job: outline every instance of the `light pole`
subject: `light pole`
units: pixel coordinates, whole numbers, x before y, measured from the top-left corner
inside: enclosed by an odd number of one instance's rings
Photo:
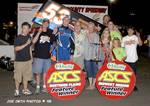
[[[111,11],[112,7],[112,3],[113,4],[117,1],[115,0],[108,0],[108,3],[109,13],[111,16],[111,12],[113,11]]]

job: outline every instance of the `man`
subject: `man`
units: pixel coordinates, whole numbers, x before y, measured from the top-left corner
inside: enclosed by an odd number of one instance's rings
[[[105,15],[103,18],[103,25],[107,27],[108,27],[108,23],[111,19],[109,15]]]
[[[22,25],[22,33],[19,35],[17,37],[14,42],[15,56],[15,60],[14,67],[15,69],[14,74],[15,84],[16,88],[15,93],[14,95],[16,96],[20,96],[19,88],[20,84],[22,81],[23,78],[23,88],[22,93],[25,95],[30,95],[33,93],[28,89],[27,84],[28,86],[28,80],[29,82],[32,78],[32,64],[31,57],[32,59],[31,48],[31,39],[29,33],[31,29],[31,25],[29,23],[25,22]]]
[[[63,24],[62,26],[58,28],[58,32],[57,35],[58,33],[57,37],[58,41],[57,50],[57,60],[60,61],[64,61],[71,60],[72,58],[72,56],[74,52],[74,47],[75,49],[74,44],[74,38],[73,31],[68,27],[69,25],[70,20],[69,16],[67,16],[63,18]]]
[[[33,63],[33,73],[35,74],[36,78],[35,77],[36,81],[36,89],[35,93],[38,94],[40,93],[40,75],[43,74],[43,87],[42,91],[45,92],[46,92],[46,88],[45,81],[46,73],[49,68],[51,64],[50,55],[50,47],[54,44],[55,40],[55,35],[54,35],[52,30],[48,29],[49,24],[49,20],[48,19],[44,19],[42,25],[37,33],[36,31],[34,36],[34,38],[32,42],[33,42],[34,46],[34,51],[35,51]]]
[[[136,64],[137,60],[138,61],[137,46],[140,45],[141,47],[142,43],[140,36],[136,35],[134,35],[134,28],[133,27],[129,27],[127,30],[128,34],[127,36],[123,37],[122,42],[122,47],[124,47],[126,52],[127,58],[125,60],[126,63],[132,68],[135,73],[136,76],[137,67]],[[136,86],[135,85],[134,91],[137,91],[138,90]]]

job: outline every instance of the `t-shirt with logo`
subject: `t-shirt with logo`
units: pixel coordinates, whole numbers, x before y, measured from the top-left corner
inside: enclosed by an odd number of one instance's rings
[[[133,36],[126,35],[128,36],[123,37],[122,42],[122,47],[124,47],[126,52],[127,57],[125,61],[128,62],[134,63],[135,62],[138,60],[137,49],[137,45],[139,44],[138,39],[139,38],[135,35],[131,35]]]
[[[51,34],[53,33],[53,31],[49,29],[48,28],[46,32],[42,32],[40,33],[38,41],[35,43],[34,50],[34,56],[35,58],[48,59],[50,58],[50,51],[49,53],[51,45],[55,42],[56,38],[55,40],[55,35]],[[38,32],[36,32],[34,36],[36,36],[36,33]]]

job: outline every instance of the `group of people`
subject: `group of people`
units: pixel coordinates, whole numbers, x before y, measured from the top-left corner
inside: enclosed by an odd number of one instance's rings
[[[44,19],[41,26],[32,36],[30,35],[31,27],[30,23],[24,22],[22,25],[22,30],[21,34],[17,36],[14,42],[15,51],[16,57],[14,66],[15,68],[14,72],[15,86],[16,84],[15,96],[20,96],[19,86],[22,81],[23,83],[23,88],[22,93],[25,95],[31,95],[32,93],[28,88],[28,81],[35,79],[36,83],[36,88],[35,93],[38,94],[42,91],[42,92],[46,92],[45,78],[48,68],[53,64],[52,59],[53,51],[56,50],[56,61],[73,61],[80,66],[83,71],[84,69],[87,74],[89,85],[87,89],[91,90],[95,89],[96,75],[101,66],[106,62],[110,62],[117,59],[117,60],[126,62],[136,73],[136,61],[138,60],[137,51],[137,45],[143,45],[139,35],[134,35],[134,28],[130,27],[127,29],[128,35],[122,37],[121,33],[113,22],[108,15],[103,17],[103,25],[106,26],[101,35],[98,34],[100,33],[96,30],[96,26],[93,22],[89,22],[86,28],[82,28],[81,21],[75,21],[73,30],[69,27],[70,19],[68,16],[64,17],[62,26],[58,27],[53,30],[49,29],[49,24],[50,24],[48,19]],[[41,74],[43,77],[43,85],[41,88]],[[32,55],[32,48],[34,48],[34,52]]]

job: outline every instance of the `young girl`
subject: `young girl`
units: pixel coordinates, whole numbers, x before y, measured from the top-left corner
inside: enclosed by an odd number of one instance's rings
[[[110,46],[110,37],[109,30],[107,29],[105,29],[102,34],[101,37],[100,45],[98,51],[98,58],[100,61],[98,63],[98,69],[100,69],[103,64],[107,61],[109,62],[112,61],[112,56]]]
[[[121,47],[121,43],[119,39],[118,38],[114,38],[112,42],[113,49],[112,50],[113,59],[116,59],[120,61],[124,61],[125,60],[127,56],[126,55],[125,49]]]

